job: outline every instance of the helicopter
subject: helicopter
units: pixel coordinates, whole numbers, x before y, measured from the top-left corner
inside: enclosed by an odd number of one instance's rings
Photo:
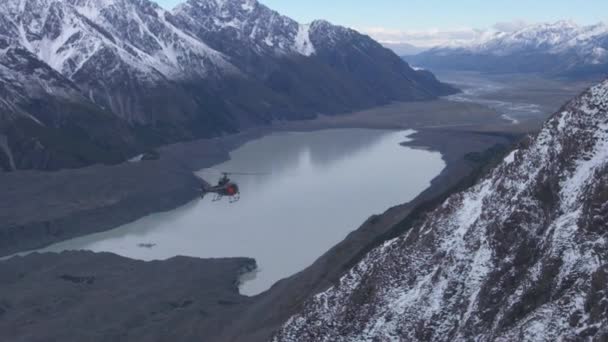
[[[203,198],[208,194],[214,194],[213,202],[221,201],[224,197],[228,197],[230,203],[237,203],[240,199],[240,189],[237,183],[231,180],[229,176],[236,175],[252,176],[255,175],[263,175],[263,173],[245,173],[225,172],[221,172],[221,177],[215,186],[210,186],[206,184],[201,184],[201,198]]]

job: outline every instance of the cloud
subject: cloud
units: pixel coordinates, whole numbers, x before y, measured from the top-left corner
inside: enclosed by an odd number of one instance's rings
[[[392,50],[397,54],[401,56],[415,55],[427,50],[429,48],[419,47],[406,43],[398,43],[382,42],[382,45]]]
[[[530,23],[526,21],[522,20],[514,20],[516,21],[504,22],[500,22],[496,23],[493,27],[496,31],[503,32],[512,32],[520,30],[528,26],[530,26]]]
[[[378,27],[360,29],[360,31],[369,35],[373,38],[382,43],[389,44],[408,44],[423,48],[428,48],[441,45],[459,45],[470,42],[482,36],[485,31],[471,28],[462,28],[443,30],[445,29],[413,30],[397,30]]]
[[[476,41],[482,41],[492,36],[497,32],[513,32],[532,25],[532,24],[523,20],[516,20],[508,22],[498,22],[488,29],[463,28],[447,29],[407,30],[398,30],[381,27],[373,27],[360,29],[359,31],[365,33],[386,46],[393,49],[398,53],[404,50],[415,51],[412,46],[423,50],[438,46],[460,46],[472,43]]]

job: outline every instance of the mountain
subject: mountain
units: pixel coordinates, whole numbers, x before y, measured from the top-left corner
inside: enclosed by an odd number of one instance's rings
[[[218,135],[277,120],[311,119],[320,113],[335,114],[397,101],[426,100],[453,93],[455,89],[411,68],[394,54],[367,36],[323,21],[302,25],[253,0],[190,0],[169,12],[149,0],[7,0],[0,3],[0,79],[4,96],[0,100],[4,112],[0,118],[0,164],[5,169],[51,169],[82,166],[97,162],[117,162],[138,151],[163,144]]]
[[[136,144],[128,126],[111,113],[100,108],[83,96],[75,84],[41,61],[29,51],[19,46],[9,46],[0,39],[0,43],[4,48],[0,53],[0,170],[29,169],[54,169],[64,167],[78,167],[94,162],[115,163],[121,161],[128,154],[134,152]]]
[[[337,284],[310,300],[277,334],[273,341],[509,341],[606,340],[608,336],[608,138],[608,81],[604,81],[566,105],[546,123],[538,135],[523,142],[492,171],[470,189],[453,195],[402,235],[377,247],[345,274]]]
[[[542,73],[547,75],[573,78],[604,77],[608,71],[608,25],[602,23],[590,26],[579,26],[571,22],[562,21],[551,24],[542,24],[534,25],[512,32],[500,32],[489,35],[469,45],[457,47],[438,47],[414,56],[404,58],[415,65],[433,69],[470,70],[488,72],[527,72]]]

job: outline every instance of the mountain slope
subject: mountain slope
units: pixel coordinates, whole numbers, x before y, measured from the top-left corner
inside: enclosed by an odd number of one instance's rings
[[[275,341],[363,341],[408,340],[443,341],[579,340],[585,338],[608,339],[608,205],[608,80],[591,89],[567,105],[547,122],[538,136],[511,153],[495,170],[471,189],[453,196],[404,235],[375,249],[341,279],[340,283],[317,296],[277,334]]]
[[[596,77],[603,77],[608,71],[608,26],[604,24],[588,26],[579,26],[570,22],[558,22],[551,24],[542,24],[530,26],[514,32],[499,32],[484,38],[480,41],[461,47],[438,47],[414,56],[404,57],[413,64],[433,69],[470,70],[489,72],[531,72],[542,73],[552,76],[563,76],[575,78]]]
[[[54,169],[62,167],[82,167],[94,162],[116,163],[122,160],[135,150],[136,143],[127,125],[110,113],[99,108],[81,95],[78,88],[70,81],[41,61],[24,48],[7,45],[0,53],[0,169],[7,171],[18,169]]]
[[[238,72],[218,52],[211,49],[201,42],[185,34],[166,21],[167,12],[152,2],[136,0],[110,0],[106,1],[80,0],[57,1],[51,0],[11,0],[0,5],[3,12],[8,14],[10,22],[17,28],[9,32],[14,44],[28,50],[40,60],[75,83],[80,88],[81,93],[100,106],[108,109],[127,122],[137,124],[148,124],[170,117],[171,121],[192,119],[197,115],[184,104],[191,102],[179,94],[184,90],[171,83],[175,80],[193,80],[211,79]],[[181,100],[172,104],[178,108],[171,108],[152,99],[160,93],[171,94]]]
[[[252,0],[190,0],[170,13],[149,0],[6,0],[0,4],[0,56],[16,51],[27,55],[28,65],[37,64],[46,75],[38,75],[42,80],[19,74],[27,68],[16,68],[1,61],[7,73],[15,73],[9,82],[15,90],[45,84],[52,78],[57,87],[39,87],[49,100],[79,104],[78,117],[85,118],[88,112],[109,114],[112,124],[122,126],[121,133],[101,140],[112,147],[111,155],[120,156],[140,148],[233,132],[254,125],[266,124],[274,120],[310,119],[321,113],[334,114],[401,100],[427,100],[455,92],[453,88],[414,70],[370,38],[353,31],[324,22],[302,25]],[[80,163],[14,163],[11,156],[25,153],[7,132],[15,123],[16,111],[33,126],[20,134],[25,138],[46,123],[38,115],[52,117],[59,130],[68,123],[60,105],[47,113],[27,111],[21,106],[2,115],[0,138],[3,164],[23,168],[56,168]],[[93,152],[86,158],[66,150],[66,159],[85,159],[84,163],[108,161]],[[86,130],[77,138],[69,130],[63,133],[72,140],[95,134]],[[18,101],[28,103],[34,101],[28,93]],[[49,149],[48,143],[38,141],[37,146],[44,151]]]
[[[435,80],[427,80],[401,61],[391,52],[370,38],[350,29],[332,25],[324,20],[304,25],[284,16],[253,0],[234,0],[230,1],[208,0],[190,0],[173,10],[175,23],[225,55],[253,80],[282,98],[295,108],[308,108],[308,115],[318,112],[333,113],[381,104],[396,100],[422,100],[452,93],[456,90]]]

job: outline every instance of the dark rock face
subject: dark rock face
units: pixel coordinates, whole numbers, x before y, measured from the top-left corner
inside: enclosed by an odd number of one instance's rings
[[[143,148],[237,131],[248,126],[265,124],[276,119],[310,119],[319,113],[334,114],[399,100],[426,100],[453,93],[455,89],[415,72],[393,54],[366,36],[325,22],[302,25],[269,9],[253,0],[190,0],[170,13],[149,0],[114,0],[101,2],[92,0],[7,0],[0,5],[0,91],[3,113],[0,119],[0,134],[10,137],[8,143],[20,169],[51,169],[82,166],[97,162],[112,163]],[[73,145],[87,146],[75,152]],[[42,139],[40,131],[53,138]]]
[[[535,139],[514,151],[489,175],[469,190],[452,196],[421,223],[403,235],[372,251],[333,287],[311,300],[300,313],[290,319],[276,336],[274,341],[419,340],[431,341],[506,340],[577,340],[587,338],[604,341],[608,336],[608,284],[605,280],[608,256],[606,198],[606,175],[608,171],[608,81],[604,81],[571,102],[548,121]]]
[[[2,97],[0,101],[0,135],[5,137],[2,150],[4,155],[10,155],[10,169],[55,169],[63,167],[82,167],[94,162],[115,163],[122,160],[136,149],[137,143],[127,124],[109,112],[102,109],[82,96],[76,85],[41,61],[32,53],[21,47],[8,47],[6,51],[0,55],[0,93]]]
[[[565,77],[577,79],[600,79],[608,75],[608,26],[602,24],[582,27],[566,22],[558,22],[553,24],[542,24],[525,28],[521,30],[509,33],[497,33],[488,40],[465,47],[440,47],[412,56],[403,57],[409,62],[433,70],[463,70],[496,73],[540,73],[550,76]]]
[[[379,105],[396,98],[403,100],[424,100],[437,94],[452,94],[455,90],[449,86],[440,83],[434,78],[415,71],[399,59],[395,54],[367,36],[363,36],[353,30],[334,26],[324,21],[314,21],[311,26],[311,40],[316,50],[316,56],[322,61],[347,77],[352,84],[362,84],[365,91],[376,96],[375,100]],[[378,64],[374,61],[384,61]]]

